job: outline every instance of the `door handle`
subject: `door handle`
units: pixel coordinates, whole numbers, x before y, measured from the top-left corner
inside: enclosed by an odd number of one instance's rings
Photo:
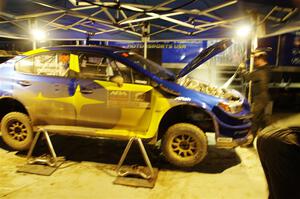
[[[53,85],[54,89],[55,92],[59,92],[60,90],[60,85],[59,84],[55,84]]]
[[[81,93],[86,94],[92,94],[93,92],[93,90],[92,89],[88,89],[84,88],[80,90]]]
[[[31,85],[31,82],[25,80],[21,80],[16,83],[20,84],[22,86],[26,87]]]

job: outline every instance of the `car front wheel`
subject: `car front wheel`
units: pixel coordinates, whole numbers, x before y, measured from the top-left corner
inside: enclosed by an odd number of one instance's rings
[[[18,150],[24,150],[29,149],[33,139],[33,132],[31,124],[29,117],[25,114],[18,112],[10,112],[3,117],[1,121],[1,127],[2,137],[4,141],[7,145],[13,149]]]
[[[207,139],[205,133],[198,127],[192,124],[188,123],[178,123],[169,127],[166,133],[163,138],[162,143],[162,151],[166,159],[171,163],[177,166],[182,167],[191,167],[199,163],[203,160],[207,153]]]

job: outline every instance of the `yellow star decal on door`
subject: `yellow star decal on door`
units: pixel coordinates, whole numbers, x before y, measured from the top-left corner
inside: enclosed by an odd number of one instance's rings
[[[45,101],[49,100],[63,103],[74,104],[74,105],[76,112],[76,113],[80,113],[80,111],[84,105],[98,104],[102,104],[106,102],[104,101],[102,101],[88,98],[83,96],[84,95],[80,92],[80,88],[79,84],[76,88],[76,90],[73,96],[57,98],[52,97],[54,98],[44,97],[42,94],[42,92],[39,92],[38,97],[37,95],[36,99],[41,101]]]

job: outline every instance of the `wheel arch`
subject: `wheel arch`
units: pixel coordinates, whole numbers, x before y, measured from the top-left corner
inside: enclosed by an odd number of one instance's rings
[[[25,114],[29,116],[30,117],[29,113],[25,106],[18,100],[14,98],[10,97],[4,97],[0,98],[0,121],[1,121],[3,117],[7,114],[11,112],[20,112]]]
[[[172,125],[180,122],[184,122],[193,124],[197,126],[203,130],[205,132],[210,131],[214,131],[218,134],[218,126],[214,115],[203,108],[195,105],[189,104],[182,104],[173,107],[166,112],[162,118],[159,125],[158,134],[157,138],[158,140],[162,138],[168,128]]]

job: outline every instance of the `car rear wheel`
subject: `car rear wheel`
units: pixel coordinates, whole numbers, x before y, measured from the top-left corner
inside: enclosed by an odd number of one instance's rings
[[[177,166],[182,167],[190,167],[195,165],[199,163],[203,160],[207,153],[207,139],[205,133],[198,127],[192,124],[186,123],[177,123],[177,124],[170,126],[167,131],[163,138],[162,143],[162,151],[166,159],[171,163]]]
[[[18,150],[24,150],[29,149],[33,139],[33,132],[31,124],[29,117],[25,114],[18,112],[12,112],[7,114],[6,114],[1,121],[1,127],[2,137],[4,141],[7,145],[13,149]]]

